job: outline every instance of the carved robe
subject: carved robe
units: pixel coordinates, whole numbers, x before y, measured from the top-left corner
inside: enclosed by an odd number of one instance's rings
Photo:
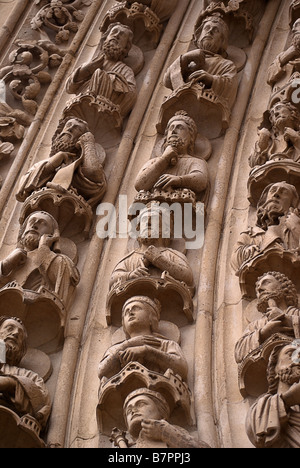
[[[285,406],[284,402],[279,394],[272,395],[266,394],[258,399],[254,405],[250,409],[247,416],[246,429],[249,438],[255,447],[260,448],[300,448],[300,406],[295,406],[291,409],[287,410]]]
[[[232,61],[225,59],[220,55],[212,53],[208,51],[204,51],[205,55],[205,63],[203,70],[213,75],[212,91],[219,97],[221,101],[224,101],[227,108],[231,109],[235,101],[238,87],[237,69],[235,65]],[[181,66],[181,57],[179,57],[170,67],[167,71],[164,82],[166,87],[175,90],[179,89],[187,84],[184,79]]]
[[[139,267],[145,268],[146,265],[149,269],[150,276],[159,278],[164,270],[164,268],[160,269],[158,267],[151,265],[148,267],[148,262],[144,257],[144,253],[137,250],[134,250],[129,254],[120,262],[116,266],[112,274],[110,284],[111,288],[116,282],[124,282],[132,278],[131,273]],[[169,272],[176,280],[185,282],[189,288],[193,288],[194,286],[193,272],[184,254],[169,248],[160,248],[160,257],[168,262],[172,263],[173,268],[171,273]]]
[[[109,348],[103,357],[99,365],[99,369],[98,374],[100,379],[103,377],[109,378],[119,373],[123,367],[119,357],[119,353],[131,347],[134,347],[134,338],[119,343]],[[179,367],[171,370],[179,374],[178,368],[182,370],[180,373],[183,380],[186,380],[188,370],[185,358],[179,345],[175,341],[169,340],[156,334],[152,335],[160,342],[160,346],[153,347],[153,354],[156,350],[177,359]],[[155,358],[149,350],[146,357],[143,358],[146,362],[139,362],[146,366],[150,371],[161,373],[165,373],[170,366],[169,364],[165,367],[161,360]],[[137,358],[136,361],[140,361]]]
[[[111,101],[115,105],[120,107],[120,113],[123,117],[127,115],[134,105],[137,95],[135,78],[133,70],[122,61],[115,62],[108,59],[103,56],[103,64],[102,69],[98,68],[93,74],[91,78],[87,80],[78,81],[78,76],[80,68],[76,70],[69,78],[67,82],[66,89],[69,94],[80,94],[90,93],[96,96],[101,96]]]
[[[25,264],[19,269],[6,276],[2,272],[2,262],[0,262],[0,287],[4,286],[8,283],[14,281],[25,289],[35,291],[39,291],[42,286],[57,295],[67,308],[75,287],[79,282],[80,277],[79,272],[72,260],[66,255],[51,251],[47,246],[43,246],[27,253],[27,258]]]
[[[6,364],[0,364],[0,376],[10,377],[15,381],[16,385],[15,394],[12,396],[7,394],[3,395],[0,391],[0,405],[10,408],[12,410],[20,416],[27,414],[29,414],[38,420],[42,427],[45,427],[47,421],[51,410],[51,405],[49,393],[42,378],[35,373],[29,370],[20,368]],[[37,418],[37,412],[40,416]]]
[[[251,323],[249,325],[244,332],[242,337],[237,341],[235,348],[235,358],[237,363],[241,363],[246,356],[251,352],[258,348],[261,344],[260,337],[260,330],[269,322],[270,318],[267,312],[262,318]],[[300,338],[300,309],[293,307],[289,307],[285,313],[287,316],[292,318],[294,333],[294,338]]]
[[[41,161],[33,165],[29,170],[21,179],[17,197],[18,201],[25,201],[28,196],[34,191],[46,186],[47,182],[51,181],[55,184],[59,185],[66,190],[72,187],[74,189],[92,206],[101,200],[106,190],[107,185],[104,170],[103,173],[103,180],[100,182],[95,182],[87,178],[84,174],[81,165],[83,157],[79,157],[74,161],[69,161],[71,163],[62,165],[58,170],[51,165],[51,159]]]
[[[299,248],[300,244],[300,234],[296,231],[294,234],[286,225],[287,216],[281,216],[279,225],[270,225],[266,231],[259,227],[260,226],[251,227],[246,231],[242,233],[233,253],[232,264],[234,268],[238,271],[244,263],[251,260],[260,253],[277,244],[280,244],[284,250],[290,250]],[[258,246],[259,252],[251,253],[248,248],[252,246]]]

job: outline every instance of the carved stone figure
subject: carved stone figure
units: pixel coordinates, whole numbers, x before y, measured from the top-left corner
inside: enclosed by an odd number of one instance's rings
[[[228,126],[232,106],[235,101],[238,87],[237,70],[236,66],[232,61],[225,58],[228,44],[229,33],[227,24],[220,15],[216,14],[205,18],[195,32],[195,42],[197,49],[188,52],[180,57],[169,67],[164,78],[164,83],[166,87],[173,90],[172,96],[168,97],[162,107],[165,112],[172,104],[177,105],[176,102],[184,108],[185,101],[192,107],[190,95],[194,96],[195,102],[199,101],[203,103],[202,108],[197,109],[199,116],[206,114],[206,119],[215,107],[215,112],[214,116],[221,118],[223,129]],[[213,125],[217,125],[216,118]]]
[[[209,185],[209,175],[207,162],[203,159],[194,157],[195,144],[197,133],[197,127],[193,119],[188,116],[186,112],[182,111],[177,113],[174,117],[169,120],[165,134],[164,151],[162,156],[154,158],[147,162],[138,174],[135,184],[136,191],[158,189],[164,191],[171,191],[179,189],[188,189],[194,192],[198,198],[204,197]]]
[[[60,125],[60,129],[53,139],[50,157],[33,165],[26,174],[22,176],[16,197],[18,201],[24,202],[33,192],[45,187],[53,188],[60,193],[65,193],[68,189],[73,189],[87,201],[92,206],[99,202],[105,193],[107,184],[103,166],[103,152],[100,146],[96,144],[93,134],[89,130],[87,123],[77,118],[69,118]]]
[[[272,86],[281,86],[283,82],[287,82],[294,72],[300,71],[300,18],[294,24],[292,28],[293,37],[291,46],[285,51],[280,54],[271,65],[268,72],[268,83]]]
[[[124,416],[129,434],[132,439],[132,443],[128,443],[125,437],[123,440],[122,448],[184,448],[210,448],[206,443],[197,441],[184,429],[178,426],[174,426],[168,422],[170,415],[170,409],[165,397],[158,392],[145,388],[141,388],[130,393],[126,399],[124,405]],[[116,438],[114,433],[114,440]]]
[[[158,328],[160,317],[160,305],[158,301],[145,296],[134,296],[126,301],[123,307],[122,316],[123,329],[127,338],[126,340],[113,346],[106,352],[99,365],[98,374],[100,381],[103,377],[109,378],[119,373],[121,369],[131,362],[138,362],[142,364],[150,370],[164,374],[168,369],[172,369],[174,373],[180,375],[185,381],[187,377],[187,364],[180,347],[177,343],[162,336],[158,332]]]
[[[269,359],[268,372],[268,376],[269,388],[267,393],[258,399],[250,409],[248,414],[246,426],[248,436],[252,443],[258,448],[300,448],[300,442],[299,420],[300,416],[299,410],[300,400],[299,394],[300,386],[300,368],[297,348],[296,344],[290,342],[275,347]]]
[[[116,121],[116,126],[121,124],[122,120],[130,111],[135,103],[137,94],[135,77],[133,71],[124,61],[132,47],[133,33],[129,27],[120,23],[113,23],[108,27],[107,31],[103,34],[100,45],[101,51],[92,61],[79,67],[70,77],[67,82],[67,92],[70,94],[77,94],[76,98],[72,100],[65,111],[65,115],[72,115],[82,114],[85,100],[90,103],[86,120],[91,112],[91,103],[95,104],[97,112],[107,112],[111,114],[117,114]]]
[[[267,340],[277,333],[293,337],[297,339],[300,338],[300,312],[297,291],[292,281],[283,274],[279,272],[267,272],[256,282],[257,304],[257,309],[262,314],[262,318],[250,323],[237,343],[235,349],[235,356],[237,363],[241,363],[250,353],[257,349]]]
[[[284,101],[275,103],[273,107],[270,110],[270,115],[271,129],[264,127],[259,130],[259,139],[255,146],[255,150],[248,160],[251,167],[264,164],[269,161],[280,160],[292,160],[299,163],[300,155],[300,115],[296,106],[289,102]]]
[[[39,437],[40,431],[45,428],[51,409],[51,405],[49,393],[42,379],[35,373],[27,369],[20,368],[19,365],[27,350],[27,332],[22,322],[18,318],[2,316],[0,319],[0,339],[5,343],[5,362],[0,364],[0,413],[1,429],[0,446],[3,448],[35,448],[45,446]]]
[[[170,226],[164,227],[163,211],[158,205],[152,204],[140,212],[138,220],[139,234],[138,240],[139,244],[139,248],[131,252],[116,265],[111,277],[110,286],[112,287],[117,283],[122,283],[126,281],[141,277],[153,277],[160,278],[163,272],[167,271],[170,276],[176,280],[184,283],[193,291],[194,285],[193,272],[184,254],[169,247],[172,239],[172,230]],[[164,231],[170,227],[170,232]]]
[[[242,233],[233,253],[233,267],[238,271],[245,264],[257,256],[266,253],[267,250],[275,246],[284,251],[298,252],[300,237],[300,216],[298,210],[299,200],[299,196],[294,186],[285,182],[279,182],[270,185],[265,189],[257,205],[257,221],[255,226]]]
[[[25,221],[20,229],[18,239],[18,245],[16,249],[4,259],[0,263],[0,283],[2,287],[6,285],[5,292],[9,289],[12,281],[12,286],[16,284],[26,290],[39,292],[45,289],[56,295],[67,308],[75,288],[79,282],[79,273],[73,261],[66,255],[60,253],[60,234],[56,220],[48,212],[33,212]]]

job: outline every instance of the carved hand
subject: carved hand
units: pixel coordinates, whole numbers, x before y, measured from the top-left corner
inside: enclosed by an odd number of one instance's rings
[[[53,245],[53,244],[59,240],[60,239],[56,236],[55,238],[53,235],[46,234],[43,234],[41,237],[39,244],[39,247],[45,246],[49,247],[49,250]]]
[[[174,166],[177,164],[178,158],[178,152],[176,144],[176,142],[173,143],[175,144],[168,145],[164,152],[162,156],[163,159],[167,160],[168,164],[172,166]]]
[[[171,427],[169,423],[167,421],[163,420],[156,420],[148,419],[143,421],[141,425],[142,429],[142,434],[149,439],[155,440],[158,441],[164,441],[164,434],[169,427]]]
[[[152,264],[159,255],[160,253],[159,249],[157,249],[154,245],[150,245],[152,246],[149,246],[144,254],[144,257]]]
[[[203,70],[198,71],[190,75],[189,80],[190,81],[199,81],[203,83],[207,88],[211,88],[213,84],[213,75],[212,75],[207,72]]]
[[[300,404],[300,383],[295,383],[288,391],[281,395],[285,403],[288,407],[291,407]]]
[[[149,277],[150,275],[148,268],[144,267],[139,267],[129,273],[129,279],[133,279],[141,277]]]
[[[288,143],[289,141],[294,145],[295,145],[300,142],[300,137],[299,132],[291,128],[285,128],[284,133],[284,138]]]
[[[300,232],[300,219],[299,214],[297,209],[291,208],[290,208],[289,212],[286,217],[287,218],[284,218],[283,217],[285,226],[291,231],[299,230]]]
[[[291,322],[289,318],[284,314],[280,314],[282,315],[278,316],[272,320],[271,320],[261,329],[260,334],[261,340],[264,341],[266,340],[274,334],[277,333],[282,333],[288,335],[293,335],[294,333],[292,325],[291,327]]]
[[[155,182],[154,188],[161,188],[166,189],[172,187],[176,188],[181,187],[181,179],[179,176],[175,176],[167,174],[163,174],[163,176],[162,174],[156,183]]]

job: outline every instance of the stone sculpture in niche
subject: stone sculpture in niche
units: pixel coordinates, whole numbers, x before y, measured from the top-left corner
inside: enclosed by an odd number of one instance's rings
[[[188,52],[177,59],[166,72],[164,79],[165,86],[173,90],[172,94],[166,99],[162,106],[162,122],[166,119],[170,112],[174,112],[178,106],[188,111],[198,121],[203,119],[203,126],[207,122],[206,129],[211,137],[219,135],[228,126],[232,106],[235,101],[238,87],[237,67],[232,61],[225,58],[228,45],[229,35],[228,26],[219,12],[205,17],[202,22],[196,26],[195,35],[195,44],[197,49]],[[212,134],[211,124],[218,130]]]
[[[276,334],[280,334],[290,336],[296,339],[300,338],[300,313],[298,301],[297,289],[290,279],[280,272],[267,272],[256,282],[257,306],[257,310],[262,314],[261,318],[249,324],[243,335],[238,341],[235,348],[235,354],[236,362],[240,363],[252,352],[258,349],[263,343]]]
[[[99,123],[100,130],[105,124],[104,120],[111,118],[113,123],[113,127],[120,127],[124,118],[130,111],[135,103],[137,94],[135,76],[133,70],[124,61],[128,55],[132,47],[133,33],[129,27],[120,23],[112,23],[102,37],[100,43],[100,52],[92,61],[81,66],[70,76],[67,82],[67,93],[78,95],[70,101],[64,112],[65,116],[69,115],[77,116],[86,120],[92,130],[96,129]]]
[[[26,354],[27,346],[27,333],[23,324],[18,318],[3,316],[0,319],[0,340],[4,343],[5,349],[4,360],[2,356],[0,367],[0,433],[1,431],[0,444],[1,448],[41,448],[45,446],[44,442],[40,438],[40,433],[45,427],[51,411],[51,403],[48,391],[42,379],[34,372],[19,367],[22,357]]]
[[[297,343],[291,341],[275,347],[270,357],[267,371],[269,387],[268,392],[257,400],[248,412],[246,427],[249,438],[256,448],[300,448],[299,414],[300,396],[299,398],[300,376],[299,353],[297,349]]]
[[[124,436],[116,445],[123,448],[186,448],[190,449],[195,448],[211,448],[206,444],[195,440],[189,433],[189,432],[181,427],[173,425],[168,422],[170,415],[170,409],[168,403],[162,394],[146,388],[141,388],[130,393],[127,397],[124,403],[124,417],[131,441],[129,442]],[[115,431],[113,435],[116,442],[119,431]]]
[[[284,101],[283,102],[279,101],[273,105],[269,112],[271,128],[264,127],[259,130],[259,139],[256,144],[254,153],[249,157],[249,163],[252,168],[256,166],[265,164],[269,161],[291,160],[295,162],[299,162],[300,156],[300,115],[297,107],[290,102]]]
[[[90,131],[86,122],[76,118],[70,118],[60,124],[60,127],[53,139],[50,158],[37,163],[22,177],[16,197],[18,201],[24,202],[32,193],[46,186],[54,189],[63,194],[70,189],[75,189],[92,207],[102,199],[106,189],[106,178],[103,168],[104,156],[100,146],[96,145],[94,137]]]
[[[162,305],[162,314],[164,318],[178,324],[175,320],[186,317],[189,321],[193,321],[193,306],[192,299],[194,292],[194,284],[193,271],[184,254],[170,247],[173,237],[172,218],[169,224],[170,212],[163,208],[157,203],[151,203],[140,212],[137,221],[138,239],[139,247],[131,252],[117,264],[112,274],[110,282],[110,290],[107,301],[107,319],[109,324],[114,323],[119,326],[122,307],[126,300],[135,295],[149,295],[160,300]]]
[[[18,242],[18,246],[13,252],[0,262],[0,280],[3,285],[7,284],[12,281],[17,283],[25,289],[37,291],[41,288],[45,288],[55,293],[62,302],[67,306],[72,295],[74,287],[79,283],[79,274],[77,269],[72,261],[68,256],[61,253],[59,244],[60,240],[60,234],[56,220],[49,213],[43,212],[34,212],[26,219],[19,232]]]
[[[172,229],[168,235],[167,230],[169,226],[164,226],[164,221],[163,216],[164,210],[157,204],[151,204],[141,211],[138,218],[138,225],[139,235],[138,240],[139,244],[139,248],[128,254],[115,268],[112,274],[110,284],[112,288],[117,283],[123,282],[141,277],[161,277],[163,272],[167,272],[175,280],[183,282],[192,290],[194,289],[194,283],[193,272],[189,264],[185,255],[178,251],[170,248],[170,244],[172,240]]]
[[[95,206],[102,198],[106,190],[107,184],[103,166],[105,159],[105,153],[102,147],[96,143],[93,135],[89,130],[87,123],[77,118],[70,118],[61,121],[57,131],[53,138],[51,152],[49,158],[41,161],[33,165],[26,174],[22,176],[16,196],[17,200],[24,203],[21,220],[25,218],[30,212],[40,208],[50,210],[58,221],[62,232],[67,228],[71,234],[72,227],[80,230],[80,222],[78,218],[82,217],[83,231],[88,233],[92,217],[91,207]],[[70,204],[74,207],[70,213]]]
[[[66,318],[67,311],[80,278],[79,273],[72,259],[65,254],[61,252],[61,238],[56,220],[48,212],[33,212],[25,221],[21,227],[19,232],[17,248],[4,259],[0,263],[0,308],[5,314],[9,311],[23,320],[29,333],[36,327],[40,326],[40,332],[35,338],[34,347],[44,346],[45,350],[56,348],[61,342],[61,335]]]
[[[150,370],[164,374],[168,369],[172,369],[173,373],[181,376],[182,380],[187,380],[187,364],[180,347],[175,341],[167,339],[159,334],[160,309],[161,309],[160,303],[145,296],[134,296],[126,301],[123,307],[122,316],[123,329],[126,336],[126,340],[109,348],[103,357],[99,365],[98,372],[99,379],[101,380],[105,377],[104,381],[119,373],[126,365],[132,362],[138,362]]]
[[[279,252],[288,251],[293,252],[298,255],[300,236],[300,218],[298,210],[299,202],[299,196],[295,187],[285,182],[279,182],[270,185],[265,189],[257,205],[257,222],[255,226],[242,233],[234,251],[233,258],[233,266],[238,271],[246,264],[258,256],[266,255],[269,249],[277,248]]]
[[[293,36],[291,46],[285,51],[280,54],[271,65],[268,72],[268,83],[273,87],[279,88],[283,86],[291,77],[294,73],[300,71],[300,18],[293,24],[292,31]]]
[[[146,163],[139,173],[135,183],[135,187],[137,191],[153,191],[158,190],[161,198],[164,191],[165,193],[187,189],[193,192],[198,200],[200,199],[205,200],[208,194],[209,180],[208,166],[205,160],[194,156],[197,133],[197,127],[193,119],[189,117],[185,111],[179,111],[169,121],[166,129],[162,155],[152,159]]]

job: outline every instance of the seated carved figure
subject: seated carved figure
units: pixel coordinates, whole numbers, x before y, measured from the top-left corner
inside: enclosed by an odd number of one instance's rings
[[[249,438],[256,448],[300,448],[300,432],[299,428],[300,414],[299,410],[300,406],[300,375],[299,354],[297,349],[297,345],[293,342],[287,343],[275,347],[269,359],[268,371],[267,372],[269,387],[268,392],[259,398],[250,409],[248,413],[246,425],[247,433]]]
[[[230,117],[231,109],[235,101],[238,87],[237,69],[234,63],[227,58],[225,58],[228,45],[229,33],[228,27],[223,18],[216,14],[205,18],[200,26],[195,32],[195,43],[198,48],[180,56],[169,68],[164,78],[164,83],[166,87],[172,89],[179,99],[182,95],[183,101],[186,94],[186,90],[190,88],[195,91],[195,95],[200,94],[203,99],[208,99],[209,92],[213,97],[210,102],[218,103],[219,107],[219,112],[227,125]],[[200,87],[206,92],[200,93]]]
[[[19,432],[23,426],[13,414],[14,413],[19,417],[29,417],[30,425],[25,429],[25,434],[31,431],[33,420],[39,429],[32,436],[29,443],[35,444],[31,447],[35,447],[39,445],[39,431],[44,429],[50,414],[51,408],[51,404],[49,394],[42,378],[32,371],[25,369],[19,367],[20,362],[26,353],[27,347],[27,334],[23,324],[18,318],[1,316],[0,319],[0,339],[5,343],[6,353],[5,363],[0,364],[0,422],[2,416],[4,419],[7,433],[13,438],[14,434],[18,440],[9,440],[9,446],[18,448],[18,443],[25,443],[26,436],[22,438]],[[12,411],[12,413],[2,409],[3,407]],[[7,419],[10,414],[11,418],[9,424]],[[1,438],[0,444],[2,448],[3,441]],[[15,425],[13,420],[16,420]]]
[[[133,70],[124,62],[132,46],[133,33],[129,27],[120,23],[112,23],[102,37],[101,42],[101,53],[90,62],[79,67],[69,78],[67,84],[67,93],[72,94],[83,95],[88,94],[96,98],[103,98],[119,108],[120,116],[125,117],[132,108],[136,100],[136,83]]]
[[[263,343],[277,333],[293,337],[298,339],[300,336],[300,311],[298,301],[297,291],[293,283],[284,274],[277,272],[267,272],[256,282],[256,292],[258,301],[257,305],[258,311],[262,314],[262,318],[250,323],[237,343],[235,349],[235,356],[237,363],[241,363],[246,356],[253,351],[258,349]]]
[[[188,431],[178,426],[173,425],[168,422],[170,415],[170,409],[165,397],[158,392],[145,388],[141,388],[130,393],[127,397],[124,403],[124,417],[132,443],[128,443],[127,439],[123,439],[122,448],[128,448],[132,447],[137,448],[210,448],[206,443],[197,441],[190,435]]]
[[[63,304],[67,308],[75,287],[79,282],[79,273],[74,263],[68,256],[61,253],[59,244],[60,238],[60,234],[56,220],[49,213],[43,212],[34,212],[28,217],[20,228],[17,248],[4,259],[0,263],[0,285],[9,288],[11,282],[16,283],[24,289],[38,292],[44,288],[57,296]]]
[[[138,236],[139,247],[131,252],[117,264],[112,274],[110,282],[111,288],[120,283],[138,278],[147,277],[151,277],[160,278],[165,270],[173,278],[180,282],[184,282],[193,292],[194,286],[193,272],[184,254],[169,247],[172,237],[172,228],[168,234],[165,230],[162,212],[159,206],[151,204],[140,213],[138,221],[139,229],[139,238]]]
[[[235,247],[232,260],[233,267],[237,272],[245,264],[274,246],[278,246],[284,251],[299,252],[300,232],[300,215],[298,210],[299,200],[299,196],[295,187],[285,182],[278,182],[268,186],[264,191],[257,206],[257,222],[255,226],[242,233],[238,242]]]
[[[106,179],[103,167],[103,156],[99,146],[95,142],[94,136],[89,130],[86,122],[77,118],[70,118],[63,122],[53,140],[50,157],[35,164],[28,171],[21,179],[19,189],[16,197],[20,201],[25,201],[32,192],[47,186],[53,188],[59,192],[63,192],[71,188],[76,190],[90,205],[94,205],[101,200],[106,190]]]
[[[194,120],[188,116],[186,112],[181,111],[169,120],[165,133],[164,150],[162,156],[154,158],[147,162],[140,171],[135,182],[135,187],[137,191],[145,190],[150,191],[154,189],[167,190],[188,189],[194,192],[198,198],[202,197],[209,186],[209,181],[208,166],[205,160],[194,156],[195,143],[198,131]]]
[[[294,72],[300,70],[300,18],[294,24],[292,30],[293,35],[292,42],[291,46],[285,51],[279,54],[271,65],[268,72],[268,83],[272,86],[280,86],[281,82],[287,82]]]
[[[270,120],[272,127],[271,131],[265,127],[259,130],[259,139],[255,146],[255,150],[251,155],[249,159],[249,163],[251,167],[264,164],[269,161],[276,160],[283,160],[288,159],[299,163],[300,157],[300,115],[298,110],[292,103],[285,101],[274,104],[270,111]]]
[[[103,357],[99,365],[98,374],[100,381],[103,377],[109,378],[115,375],[130,362],[139,362],[151,370],[163,374],[166,370],[171,369],[185,380],[187,377],[187,363],[179,345],[175,342],[159,335],[158,328],[160,317],[160,305],[158,301],[145,296],[135,296],[126,301],[123,307],[122,314],[122,319],[123,329],[128,339],[109,348]]]

